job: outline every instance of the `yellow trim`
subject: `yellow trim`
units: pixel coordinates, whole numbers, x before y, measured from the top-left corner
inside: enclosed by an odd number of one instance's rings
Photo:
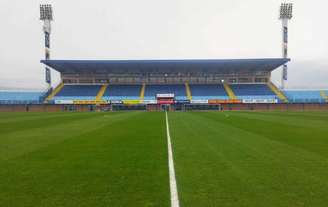
[[[141,103],[141,101],[139,100],[123,100],[123,104],[130,105],[136,105]]]
[[[233,100],[236,100],[237,98],[232,89],[227,83],[223,83],[223,85],[227,94],[228,94],[229,98]]]
[[[95,98],[96,103],[103,103],[103,102],[102,98],[107,88],[108,84],[103,84],[105,85],[102,85],[97,94],[96,99]]]
[[[328,96],[325,91],[320,91],[320,94],[322,98],[324,98],[328,103]]]
[[[145,89],[146,85],[147,84],[143,83],[141,88],[140,95],[140,100],[144,100]]]
[[[286,103],[288,103],[288,99],[287,98],[281,90],[280,90],[270,81],[271,82],[267,82],[269,83],[267,84],[270,89],[276,94],[279,99]]]
[[[100,103],[95,100],[73,100],[73,104],[84,105],[89,105],[98,104]],[[102,101],[102,102],[106,103],[103,101]]]
[[[64,86],[63,82],[61,82],[61,83],[57,85],[57,86],[49,95],[45,100],[46,102],[51,100]]]
[[[192,100],[191,89],[190,91],[189,83],[187,82],[185,82],[185,86],[187,98],[190,100]]]

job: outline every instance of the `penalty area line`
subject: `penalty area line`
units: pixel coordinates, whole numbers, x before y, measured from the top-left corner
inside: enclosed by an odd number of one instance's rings
[[[167,110],[166,113],[166,130],[167,134],[168,152],[168,157],[169,173],[170,189],[171,207],[179,207],[179,202],[177,186],[175,173],[173,157],[173,154],[171,140],[169,128],[168,115]]]

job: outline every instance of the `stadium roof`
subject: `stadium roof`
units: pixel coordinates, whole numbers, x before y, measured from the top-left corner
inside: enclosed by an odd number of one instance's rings
[[[234,73],[258,71],[271,71],[291,60],[284,58],[267,58],[265,59],[202,59],[194,60],[196,59],[182,60],[41,60],[41,62],[61,73],[150,73],[150,72],[154,73],[159,72],[163,73],[182,72],[203,72],[226,73]]]

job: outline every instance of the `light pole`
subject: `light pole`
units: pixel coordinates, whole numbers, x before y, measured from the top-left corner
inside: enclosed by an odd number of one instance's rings
[[[45,37],[45,59],[48,60],[50,59],[50,40],[51,26],[51,22],[53,19],[52,6],[49,4],[42,4],[44,5],[40,5],[40,20],[43,21],[43,29]],[[45,69],[45,80],[48,85],[48,89],[52,88],[51,87],[51,73],[49,68],[47,66]]]
[[[279,18],[282,22],[282,31],[283,41],[282,46],[283,58],[287,58],[288,56],[288,22],[292,17],[293,4],[291,3],[282,3],[280,7],[280,16]],[[285,87],[285,81],[286,81],[288,77],[287,70],[287,64],[286,62],[283,66],[282,74],[281,79],[281,88],[284,89]]]

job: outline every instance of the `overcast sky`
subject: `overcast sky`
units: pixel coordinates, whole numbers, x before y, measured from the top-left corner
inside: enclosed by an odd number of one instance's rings
[[[54,16],[51,38],[51,59],[183,59],[190,58],[195,59],[259,58],[281,57],[281,23],[278,19],[280,0],[127,0],[76,0],[72,1],[62,0],[49,1],[31,0],[0,0],[0,88],[20,88],[41,89],[45,88],[43,67],[39,62],[44,56],[44,44],[42,28],[42,24],[39,20],[39,3],[53,3]],[[294,16],[289,25],[289,55],[292,60],[289,65],[289,80],[287,84],[288,88],[328,88],[328,2],[324,0],[293,0],[294,6]],[[273,81],[279,84],[280,74],[280,69],[273,72]],[[57,73],[52,70],[54,84],[58,83],[59,78]]]

